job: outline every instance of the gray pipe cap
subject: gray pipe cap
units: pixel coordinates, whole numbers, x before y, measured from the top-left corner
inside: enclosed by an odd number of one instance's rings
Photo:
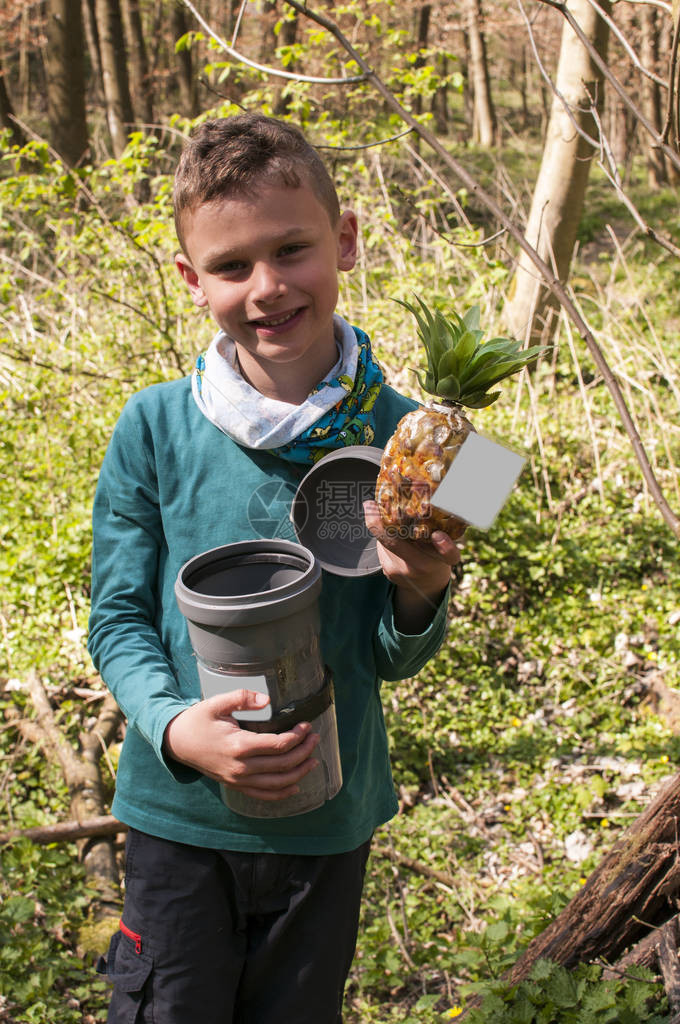
[[[368,531],[364,523],[363,501],[375,498],[375,488],[383,450],[376,447],[358,445],[336,450],[325,456],[308,471],[297,489],[290,516],[299,542],[313,552],[322,568],[337,575],[351,577],[374,574],[381,571],[377,550],[377,540]]]

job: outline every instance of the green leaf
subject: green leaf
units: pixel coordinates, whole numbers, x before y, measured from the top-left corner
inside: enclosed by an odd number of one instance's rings
[[[553,973],[548,990],[548,994],[556,1006],[562,1009],[571,1008],[577,1004],[577,996],[576,987],[572,978],[564,968],[560,968]]]
[[[470,331],[478,331],[480,327],[480,319],[481,313],[479,305],[475,305],[466,311],[462,318],[466,328]]]
[[[532,968],[529,975],[532,980],[537,982],[546,981],[551,975],[555,969],[555,967],[550,961],[543,959],[539,959]]]
[[[35,902],[27,897],[23,896],[13,896],[6,900],[2,907],[2,916],[7,919],[16,924],[32,920],[35,914]]]
[[[437,364],[437,377],[440,381],[448,375],[452,375],[458,377],[460,366],[460,360],[456,350],[450,349],[443,353]]]
[[[494,943],[501,942],[507,938],[509,931],[509,927],[506,921],[501,920],[493,923],[486,928],[485,937],[489,939]]]
[[[437,381],[436,391],[436,395],[454,402],[458,401],[460,393],[460,387],[459,382],[453,375],[449,375]]]
[[[489,393],[481,391],[469,395],[465,394],[464,399],[459,399],[460,404],[464,405],[469,408],[485,408],[494,403],[500,397],[501,391]]]
[[[473,392],[489,388],[489,387],[506,379],[525,367],[524,361],[514,359],[498,363],[493,363],[483,368],[470,379],[466,381],[465,389]]]

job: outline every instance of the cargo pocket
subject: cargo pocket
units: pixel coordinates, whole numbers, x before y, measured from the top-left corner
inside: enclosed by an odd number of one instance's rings
[[[143,950],[141,937],[126,927],[121,920],[120,930],[113,935],[106,958],[101,957],[96,970],[105,975],[113,985],[113,992],[110,1003],[107,1024],[139,1024],[152,1021],[152,1009],[148,984],[153,966],[153,959]]]

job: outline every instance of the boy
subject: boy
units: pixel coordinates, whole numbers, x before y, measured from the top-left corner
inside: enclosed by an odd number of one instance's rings
[[[90,652],[128,719],[119,766],[113,812],[128,825],[125,901],[120,930],[112,939],[105,967],[114,985],[108,1021],[171,1024],[334,1024],[340,1023],[343,988],[355,947],[363,875],[372,832],[396,812],[378,682],[413,675],[437,649],[444,635],[450,569],[460,558],[455,544],[443,533],[424,545],[384,536],[375,504],[367,503],[366,522],[378,538],[383,574],[360,578],[324,576],[321,605],[323,659],[333,672],[344,784],[340,793],[319,809],[299,816],[258,819],[235,815],[220,799],[219,782],[264,800],[283,800],[315,765],[316,736],[306,722],[281,735],[241,731],[232,712],[257,706],[259,697],[245,690],[200,701],[199,684],[185,624],[172,591],[179,567],[199,551],[256,536],[248,520],[248,501],[261,485],[276,481],[292,501],[297,484],[321,449],[337,448],[342,427],[351,419],[363,442],[383,445],[411,403],[384,385],[367,337],[334,314],[338,295],[337,270],[351,271],[356,259],[357,221],[352,211],[340,211],[335,189],[319,157],[297,129],[255,113],[204,123],[191,138],[181,158],[175,180],[175,220],[182,250],[175,262],[197,306],[207,308],[220,330],[190,378],[147,388],[127,402],[103,463],[95,500]]]

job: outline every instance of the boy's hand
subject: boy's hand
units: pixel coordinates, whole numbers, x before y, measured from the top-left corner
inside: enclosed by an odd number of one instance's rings
[[[460,548],[449,536],[441,531],[435,531],[429,541],[418,541],[389,536],[382,522],[377,502],[367,500],[364,504],[365,523],[370,533],[378,539],[378,554],[383,572],[396,587],[395,604],[395,623],[401,632],[416,634],[425,630],[431,621],[450,578],[452,569],[461,561]]]
[[[290,731],[278,734],[250,732],[241,728],[233,715],[234,711],[261,708],[269,699],[246,689],[215,696],[191,706],[170,721],[164,733],[164,748],[174,759],[197,769],[206,775],[248,796],[269,801],[281,800],[297,792],[299,781],[319,763],[311,755],[320,738],[318,734],[312,733],[310,723],[298,723]]]

